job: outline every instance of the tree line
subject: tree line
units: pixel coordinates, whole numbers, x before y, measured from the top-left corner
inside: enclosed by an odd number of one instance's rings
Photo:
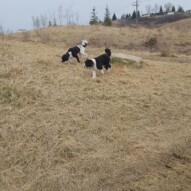
[[[43,28],[50,26],[52,26],[63,25],[64,21],[67,24],[78,24],[79,18],[79,13],[77,12],[74,13],[71,7],[64,10],[62,5],[60,5],[57,10],[58,11],[50,11],[46,14],[35,17],[33,15],[32,19],[33,27],[34,29]],[[132,13],[126,13],[122,14],[118,19],[115,13],[114,13],[112,17],[108,6],[109,5],[106,5],[105,12],[103,20],[99,20],[95,7],[93,7],[91,14],[89,23],[90,25],[94,25],[101,24],[107,26],[111,26],[113,21],[120,19],[122,20],[129,19],[134,19],[138,16],[139,17],[141,17],[139,10],[137,14],[134,10]],[[164,14],[164,12],[184,12],[183,8],[180,6],[176,9],[174,5],[170,3],[166,3],[163,7],[156,4],[152,7],[150,6],[152,5],[146,5],[146,12],[149,14],[155,13]]]
[[[111,17],[110,13],[109,8],[110,7],[106,6],[105,11],[105,13],[103,21],[100,20],[97,15],[96,9],[94,6],[91,13],[91,16],[89,24],[92,25],[102,24],[106,26],[111,26],[112,22],[113,21],[118,20],[118,19],[115,13],[114,13],[112,17]],[[147,5],[146,8],[145,6],[147,14],[152,14],[157,13],[160,15],[162,15],[166,13],[171,12],[183,13],[184,11],[184,9],[179,5],[177,9],[177,11],[175,7],[172,3],[168,3],[164,5],[164,9],[163,7],[158,5],[159,4],[155,4],[154,7],[151,7],[151,5]],[[122,20],[129,19],[134,19],[138,16],[139,17],[141,17],[140,11],[138,11],[137,15],[136,13],[135,9],[132,13],[126,13],[122,14],[120,18],[118,18]]]
[[[176,11],[176,7],[171,3],[168,3],[163,6],[165,7],[160,6],[157,4],[155,4],[152,8],[151,5],[147,4],[145,8],[146,8],[146,13],[148,14],[155,13],[159,13],[161,14],[171,12],[180,12],[180,13],[184,12],[184,11],[183,7],[179,5]]]
[[[102,21],[99,19],[98,18],[97,14],[96,9],[97,8],[93,7],[91,15],[91,18],[89,24],[92,25],[102,24],[106,26],[111,26],[113,18],[112,20],[111,18],[110,11],[108,5],[107,5],[105,9],[105,12],[103,21]],[[117,21],[117,18],[115,14],[116,19]]]

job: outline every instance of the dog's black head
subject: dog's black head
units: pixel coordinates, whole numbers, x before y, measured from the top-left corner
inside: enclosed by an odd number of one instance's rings
[[[105,52],[108,56],[111,56],[111,50],[108,48],[107,49],[106,47]]]
[[[68,61],[70,56],[69,53],[67,53],[63,55],[62,58],[62,62],[64,62]]]
[[[93,67],[94,63],[91,59],[87,59],[85,62],[84,67],[90,68],[88,67]]]

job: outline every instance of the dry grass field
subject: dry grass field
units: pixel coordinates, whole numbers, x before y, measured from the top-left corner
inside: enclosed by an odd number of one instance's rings
[[[0,191],[7,191],[187,191],[191,190],[191,53],[191,19],[184,31],[170,25],[159,29],[129,28],[120,28],[96,26],[79,26],[55,27],[44,30],[8,35],[0,39]],[[90,41],[86,51],[90,57],[100,55],[106,47],[110,47],[112,52],[128,54],[143,57],[141,68],[133,64],[127,65],[116,62],[112,64],[112,71],[103,75],[98,73],[96,80],[91,79],[91,71],[84,68],[73,59],[71,64],[61,64],[60,59],[61,55],[71,46],[85,38]]]

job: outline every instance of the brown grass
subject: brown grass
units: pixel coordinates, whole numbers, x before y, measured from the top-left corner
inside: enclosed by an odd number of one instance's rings
[[[39,41],[39,36],[30,33],[30,41],[22,42],[22,34],[15,34],[11,39],[0,42],[0,161],[0,191],[52,191],[62,190],[73,191],[77,190],[90,191],[169,191],[190,191],[191,171],[191,107],[190,103],[191,91],[190,83],[191,79],[191,56],[175,53],[175,57],[161,57],[159,52],[152,53],[148,50],[132,49],[122,49],[125,44],[131,43],[138,45],[143,44],[148,39],[146,35],[159,33],[172,42],[172,49],[176,51],[175,40],[180,40],[184,41],[188,34],[183,35],[177,39],[167,32],[162,32],[157,30],[137,29],[125,29],[98,27],[71,27],[65,28],[50,28],[48,32],[50,38],[47,42]],[[143,57],[142,68],[130,67],[120,64],[113,64],[111,72],[104,75],[98,74],[97,79],[93,81],[90,77],[91,72],[85,69],[73,59],[71,64],[60,64],[60,57],[70,44],[74,44],[87,36],[90,43],[87,49],[90,56],[95,56],[103,52],[105,44],[110,43],[113,52],[119,52]],[[99,39],[98,43],[92,39]],[[70,39],[65,37],[71,35]],[[100,41],[104,39],[108,41]]]
[[[171,27],[163,27],[156,29],[149,29],[139,27],[138,32],[136,28],[118,28],[114,27],[94,26],[81,26],[55,27],[51,27],[47,29],[39,29],[39,30],[27,35],[27,41],[37,42],[41,42],[46,44],[55,45],[56,47],[65,48],[80,42],[82,38],[83,39],[88,39],[90,47],[94,47],[101,48],[110,47],[118,49],[134,51],[132,50],[138,50],[142,51],[147,49],[148,50],[157,52],[161,53],[165,49],[169,51],[170,55],[174,53],[178,53],[181,51],[186,54],[190,52],[189,43],[187,46],[185,43],[190,41],[190,33],[187,29],[183,35],[182,30],[178,30],[170,26]],[[26,41],[25,33],[21,33],[10,36],[9,38],[14,39],[14,38],[19,39],[22,41]],[[157,38],[157,43],[155,48],[146,46],[147,42],[153,38]],[[184,52],[182,49],[182,44],[186,45]],[[185,51],[188,49],[188,52]]]

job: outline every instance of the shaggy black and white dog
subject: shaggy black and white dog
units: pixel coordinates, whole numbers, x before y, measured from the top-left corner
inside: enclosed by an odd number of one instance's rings
[[[96,78],[96,70],[100,70],[103,75],[104,73],[104,69],[106,69],[106,71],[110,71],[111,66],[110,63],[111,50],[107,48],[105,49],[105,53],[99,56],[94,58],[95,59],[87,59],[85,62],[84,67],[91,68],[92,70],[92,78]]]
[[[77,59],[78,63],[80,63],[79,54],[81,54],[87,57],[87,54],[85,52],[85,47],[87,46],[88,42],[87,40],[82,40],[82,41],[81,45],[78,45],[69,49],[61,58],[62,58],[62,62],[65,62],[69,60],[73,57]]]

